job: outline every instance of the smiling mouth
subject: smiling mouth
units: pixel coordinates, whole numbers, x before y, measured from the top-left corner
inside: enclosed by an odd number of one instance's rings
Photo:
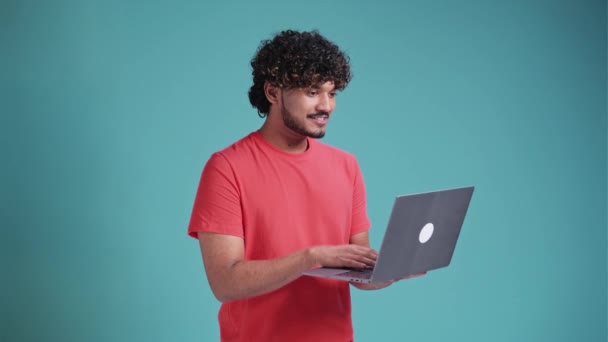
[[[311,114],[307,116],[308,118],[315,119],[327,119],[329,116],[329,114],[325,113],[319,113],[317,114]]]
[[[309,115],[307,116],[309,120],[310,120],[316,125],[319,127],[324,127],[328,122],[329,115],[327,114],[315,114],[313,115]]]

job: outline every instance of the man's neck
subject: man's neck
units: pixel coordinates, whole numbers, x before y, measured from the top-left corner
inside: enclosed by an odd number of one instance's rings
[[[259,130],[259,132],[264,138],[267,141],[272,145],[281,150],[290,153],[300,153],[305,152],[308,148],[308,142],[307,138],[290,131],[289,129],[285,128],[286,131],[275,129],[266,121]]]

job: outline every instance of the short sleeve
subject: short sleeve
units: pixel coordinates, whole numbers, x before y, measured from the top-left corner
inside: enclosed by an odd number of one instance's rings
[[[363,176],[356,159],[354,161],[354,188],[353,193],[352,214],[351,235],[363,232],[369,230],[371,225],[367,211],[365,186]]]
[[[202,172],[195,199],[188,229],[188,235],[197,239],[197,232],[210,232],[231,235],[243,238],[242,210],[241,205],[240,196],[234,171],[230,164],[222,154],[218,153],[214,153],[208,160]]]

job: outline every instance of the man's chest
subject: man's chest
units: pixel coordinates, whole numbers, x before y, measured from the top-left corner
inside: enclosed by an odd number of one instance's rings
[[[329,244],[348,243],[352,217],[353,181],[346,170],[328,165],[320,165],[315,168],[265,168],[257,172],[250,172],[246,177],[242,177],[239,187],[246,243],[254,240],[256,247],[266,246],[265,251],[273,251],[279,255],[298,249],[320,244]]]

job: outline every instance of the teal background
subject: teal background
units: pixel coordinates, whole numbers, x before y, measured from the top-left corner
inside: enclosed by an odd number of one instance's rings
[[[259,42],[284,28],[318,29],[350,54],[355,78],[340,98],[325,141],[356,154],[366,179],[373,245],[378,248],[395,195],[468,185],[477,187],[451,267],[374,292],[352,291],[356,341],[607,341],[607,224],[606,1],[352,1],[266,2],[148,1],[8,1],[0,2],[0,86],[1,204],[0,341],[215,341],[219,338],[216,316],[219,305],[208,289],[197,241],[185,235],[199,174],[208,156],[263,124],[245,96],[251,82],[249,62]]]

